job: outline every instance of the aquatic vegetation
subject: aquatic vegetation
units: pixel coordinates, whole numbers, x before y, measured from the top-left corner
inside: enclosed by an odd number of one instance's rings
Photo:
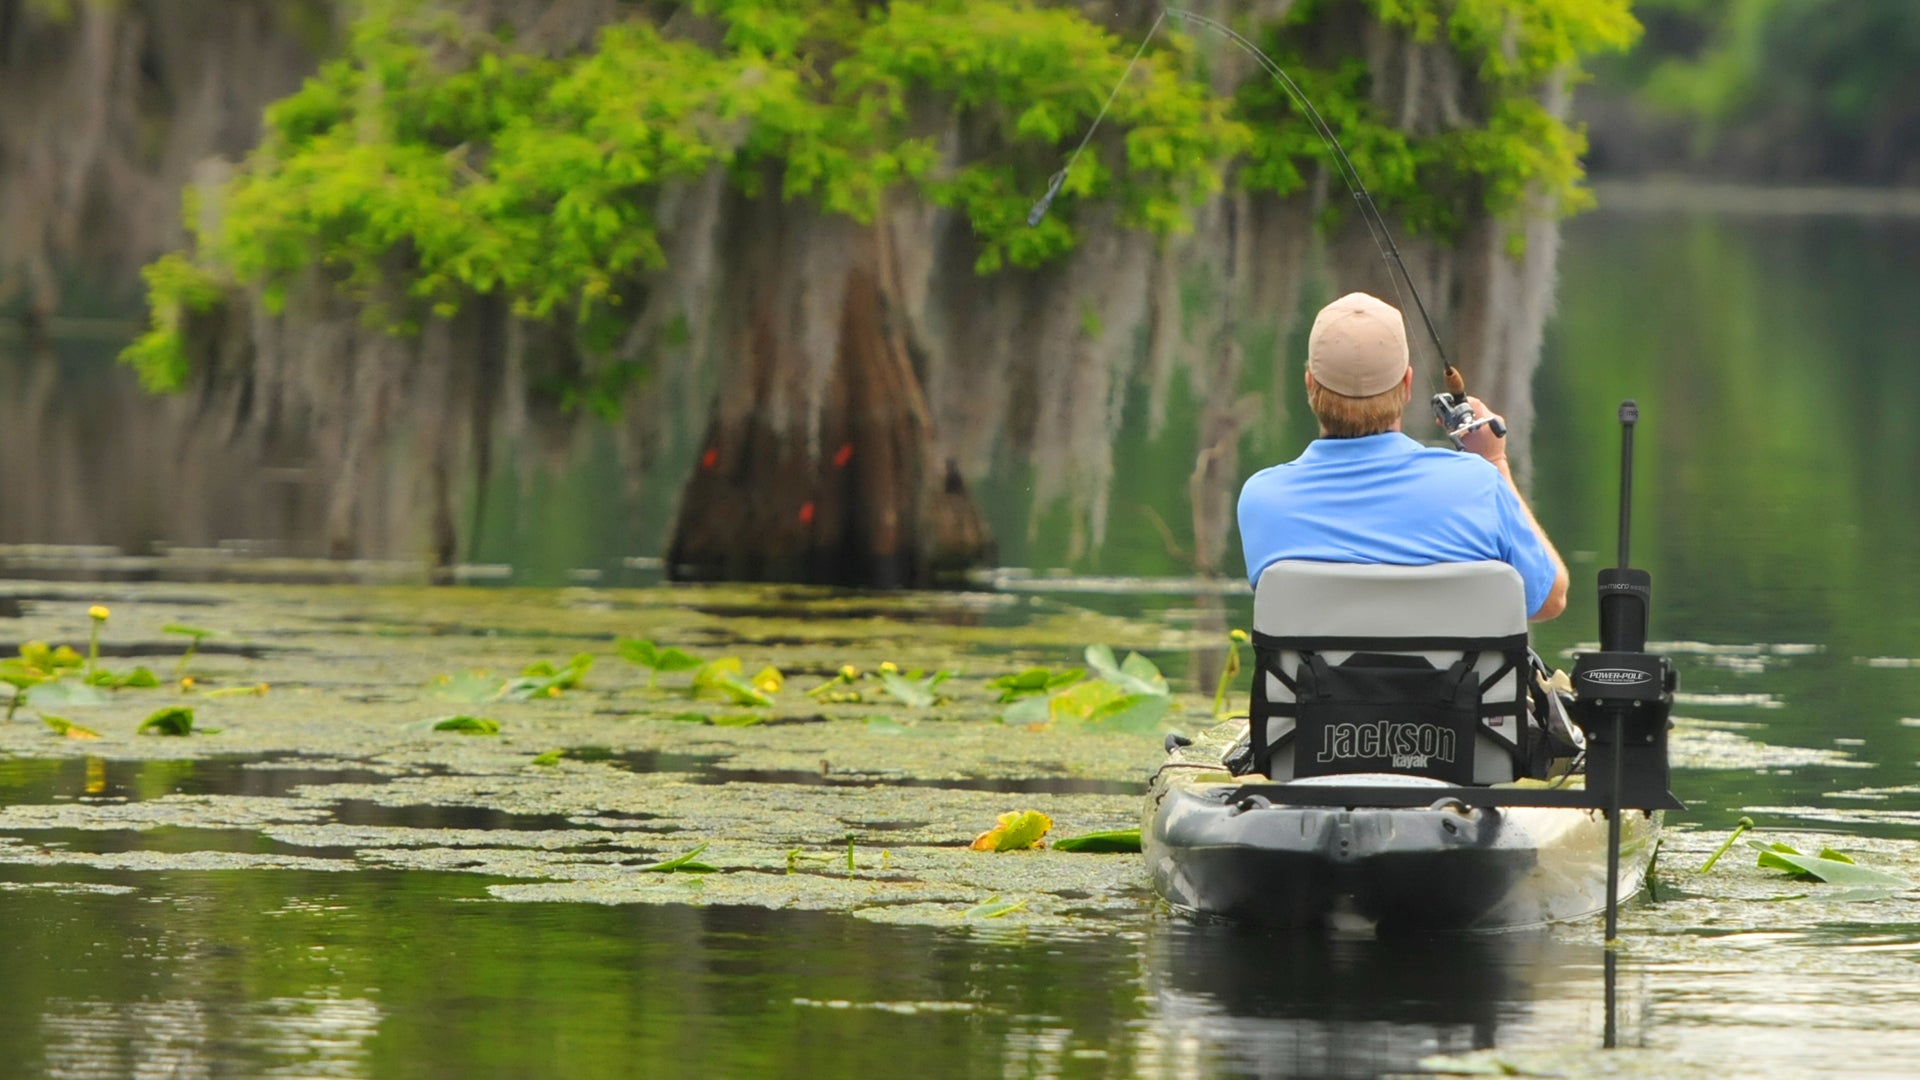
[[[563,758],[565,751],[560,749],[553,749],[534,756],[530,763],[536,766],[549,767],[557,765]]]
[[[1743,816],[1736,822],[1736,827],[1723,843],[1719,846],[1699,869],[1699,873],[1704,874],[1710,872],[1719,859],[1728,851],[1739,837],[1755,825],[1751,817]]]
[[[1213,715],[1217,717],[1223,715],[1225,708],[1225,699],[1228,688],[1241,669],[1240,645],[1249,641],[1247,632],[1236,627],[1229,633],[1229,649],[1227,658],[1216,686],[1212,707]]]
[[[903,674],[887,669],[893,665],[887,664],[876,674],[882,689],[901,703],[913,708],[929,708],[948,699],[935,692],[941,683],[952,677],[953,673],[948,671],[938,671],[926,676],[920,668]]]
[[[696,860],[709,847],[710,843],[702,843],[692,849],[677,856],[658,862],[635,868],[641,872],[664,873],[714,873],[718,868]]]
[[[135,733],[142,735],[185,736],[192,734],[194,722],[194,709],[186,707],[174,706],[157,710],[140,724]]]
[[[101,737],[97,732],[74,723],[66,718],[49,714],[41,714],[41,721],[56,735],[68,738],[86,740],[96,740]]]
[[[1007,901],[996,895],[991,897],[986,901],[965,911],[962,917],[966,919],[984,919],[999,918],[1026,908],[1027,900]]]
[[[435,720],[431,725],[432,731],[454,732],[465,735],[498,735],[501,729],[499,722],[490,718],[467,715],[454,715]]]
[[[93,681],[97,673],[97,666],[100,632],[102,627],[111,615],[109,609],[102,605],[93,605],[88,611],[90,621],[89,638],[89,647],[86,666],[88,681]]]
[[[777,691],[784,683],[784,678],[775,668],[765,668],[750,681],[743,676],[743,665],[739,657],[726,657],[705,663],[695,671],[690,689],[696,697],[717,697],[739,705],[754,707],[770,707],[773,703],[772,693]]]
[[[190,640],[188,646],[175,666],[175,674],[181,674],[196,654],[203,640],[209,637],[222,636],[224,632],[189,625],[169,623],[161,628],[163,633],[187,636]]]
[[[998,703],[1009,704],[1034,695],[1047,695],[1078,682],[1085,677],[1085,668],[1070,668],[1057,671],[1042,667],[1032,667],[1019,672],[1000,676],[987,682],[988,689],[999,691]]]
[[[649,670],[647,686],[651,689],[655,687],[658,674],[694,670],[702,666],[703,661],[675,647],[661,647],[650,641],[642,639],[618,639],[615,644],[619,657]]]
[[[828,681],[806,691],[806,696],[818,702],[827,703],[859,703],[864,699],[858,685],[862,677],[860,672],[851,665],[844,665]]]
[[[1031,849],[1043,846],[1043,838],[1052,829],[1053,821],[1048,815],[1034,810],[1002,812],[993,828],[978,835],[970,845],[973,850],[996,852]]]
[[[1139,853],[1142,849],[1141,831],[1137,828],[1088,833],[1056,840],[1052,846],[1056,851],[1092,853]]]
[[[551,662],[541,661],[528,665],[517,678],[504,679],[485,670],[474,670],[438,676],[430,685],[433,695],[442,700],[474,704],[502,701],[523,701],[546,697],[558,697],[564,691],[578,688],[595,660],[590,654],[582,653],[573,657],[566,665],[556,668]]]
[[[37,708],[52,707],[89,707],[107,705],[110,700],[107,694],[96,686],[86,682],[72,679],[53,678],[41,681],[20,695],[26,702]]]
[[[1759,867],[1781,870],[1796,878],[1851,886],[1902,889],[1913,887],[1909,881],[1895,875],[1857,865],[1851,857],[1830,847],[1823,847],[1817,855],[1809,856],[1784,843],[1769,844],[1751,839],[1747,844],[1758,851],[1757,863]]]
[[[1094,680],[1063,682],[1064,690],[1023,697],[1001,715],[1006,724],[1034,727],[1064,721],[1134,734],[1146,734],[1158,730],[1172,703],[1168,684],[1155,665],[1137,652],[1130,652],[1123,661],[1116,661],[1111,647],[1098,643],[1085,647],[1085,660],[1098,675]]]
[[[245,696],[264,696],[270,689],[269,684],[262,682],[246,686],[224,687],[206,691],[203,696],[210,699]]]

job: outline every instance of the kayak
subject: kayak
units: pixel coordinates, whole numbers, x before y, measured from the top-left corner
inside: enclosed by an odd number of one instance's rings
[[[1224,761],[1247,730],[1245,720],[1223,725],[1183,745],[1175,743],[1150,784],[1142,819],[1142,850],[1155,889],[1175,911],[1276,928],[1372,929],[1376,932],[1506,930],[1588,918],[1607,908],[1609,823],[1601,809],[1563,806],[1472,806],[1447,793],[1462,789],[1429,777],[1369,772],[1306,778],[1275,786],[1258,774],[1234,776]],[[1622,810],[1616,900],[1624,903],[1642,889],[1660,836],[1660,810]],[[1351,788],[1394,790],[1408,806],[1300,805],[1259,793],[1262,788],[1303,797]],[[1525,792],[1580,791],[1584,778],[1574,774],[1557,784],[1524,781],[1486,786],[1487,799],[1518,798]]]

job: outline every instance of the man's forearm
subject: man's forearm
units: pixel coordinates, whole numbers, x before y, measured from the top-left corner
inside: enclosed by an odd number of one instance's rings
[[[1551,538],[1540,524],[1524,494],[1519,489],[1507,461],[1503,458],[1493,464],[1513,492],[1529,525],[1553,561],[1555,568],[1555,580],[1546,600],[1534,617],[1538,619],[1550,618],[1564,610],[1566,595],[1570,581],[1570,572]]]

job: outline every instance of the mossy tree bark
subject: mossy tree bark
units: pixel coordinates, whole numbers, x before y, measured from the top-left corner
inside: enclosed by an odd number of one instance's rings
[[[696,468],[685,486],[667,560],[670,575],[685,580],[773,580],[874,588],[939,584],[991,557],[994,547],[957,464],[942,450],[889,288],[883,231],[817,221],[788,237],[793,244],[841,246],[824,259],[799,256],[797,265],[828,264],[839,282],[813,282],[839,298],[828,367],[822,386],[808,386],[818,365],[787,332],[794,309],[811,298],[783,291],[786,274],[770,274],[749,304],[750,321],[739,337],[733,369],[717,393]],[[806,404],[782,416],[763,407],[763,403],[799,398]]]

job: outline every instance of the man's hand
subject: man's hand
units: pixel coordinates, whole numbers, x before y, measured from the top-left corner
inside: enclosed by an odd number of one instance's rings
[[[1465,449],[1482,457],[1497,467],[1506,463],[1506,440],[1494,434],[1490,424],[1481,424],[1468,432],[1461,440]],[[1494,413],[1478,398],[1470,395],[1465,399],[1472,408],[1475,421],[1491,418],[1500,420],[1504,426],[1504,418]]]

